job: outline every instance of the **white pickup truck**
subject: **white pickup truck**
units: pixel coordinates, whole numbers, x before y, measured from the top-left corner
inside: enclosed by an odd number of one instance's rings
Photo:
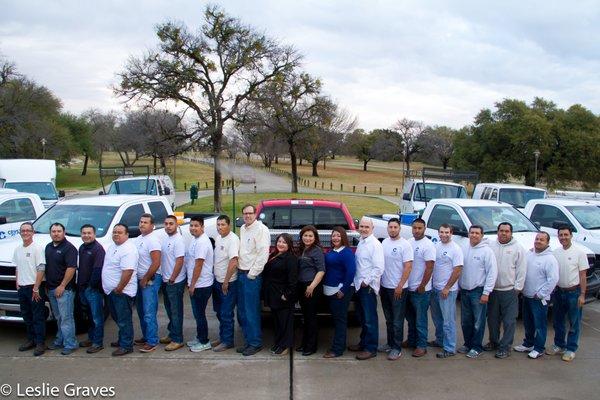
[[[34,220],[44,213],[45,209],[41,199],[37,194],[29,193],[22,193],[12,189],[0,189],[0,241],[8,240],[14,236],[18,236],[20,225],[25,222],[30,222]]]
[[[163,222],[165,217],[173,213],[170,205],[165,198],[153,196],[119,195],[70,199],[60,202],[48,210],[33,223],[35,232],[34,241],[44,246],[50,242],[49,229],[52,223],[59,222],[65,226],[67,238],[77,249],[82,243],[80,236],[80,226],[90,223],[96,227],[97,241],[106,248],[112,243],[111,233],[115,224],[122,223],[128,226],[131,238],[139,235],[138,223],[141,215],[145,213],[151,213],[154,217],[157,232],[163,230]],[[12,261],[13,252],[21,240],[19,236],[0,242],[0,321],[21,321],[19,305],[15,285],[15,267]],[[209,218],[205,218],[205,232],[213,239],[217,236],[216,225],[216,216]],[[192,238],[185,220],[180,229],[186,243]]]
[[[434,242],[439,241],[438,230],[441,224],[446,223],[454,227],[454,233],[453,240],[465,249],[468,244],[468,229],[473,225],[479,225],[483,227],[485,237],[491,240],[496,240],[497,225],[503,222],[510,222],[513,227],[513,237],[526,249],[532,249],[535,237],[539,230],[528,218],[510,204],[506,203],[488,200],[458,199],[438,199],[430,201],[422,215],[427,224],[426,234]],[[595,272],[595,253],[585,246],[575,243],[584,249],[587,255],[590,266],[588,273],[588,289],[587,294],[588,298],[595,298],[600,288],[600,279]],[[370,216],[375,226],[374,234],[380,239],[387,237],[387,219]],[[401,224],[401,235],[407,239],[412,236],[411,225]],[[561,245],[556,237],[551,237],[550,247],[555,248]],[[386,215],[388,221],[391,215]]]
[[[39,195],[45,207],[48,208],[55,204],[59,198],[65,196],[64,191],[56,191],[56,162],[52,160],[26,159],[6,159],[0,161],[0,188],[14,189],[20,192],[33,193]]]
[[[434,180],[424,180],[410,179],[405,182],[401,202],[400,213],[415,213],[420,214],[425,208],[428,202],[434,199],[443,198],[467,198],[467,189],[461,184],[450,182]]]

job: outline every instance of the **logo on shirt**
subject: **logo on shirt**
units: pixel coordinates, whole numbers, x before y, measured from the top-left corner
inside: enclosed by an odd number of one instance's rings
[[[445,250],[442,254],[443,256],[447,256],[448,252],[446,251]]]
[[[479,256],[473,256],[473,259],[479,261],[481,261],[481,257]]]
[[[26,257],[31,257],[31,253],[26,253]]]
[[[92,252],[91,251],[87,251],[88,256],[89,255],[92,255]]]
[[[392,253],[397,253],[398,250],[395,246],[392,250]]]

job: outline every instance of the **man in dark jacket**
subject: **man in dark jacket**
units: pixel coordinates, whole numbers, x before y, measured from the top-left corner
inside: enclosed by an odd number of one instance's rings
[[[104,297],[101,282],[102,268],[105,256],[105,250],[96,240],[96,231],[94,226],[87,224],[81,227],[81,236],[83,243],[79,249],[79,265],[77,279],[77,283],[81,304],[88,317],[90,324],[88,335],[89,339],[79,343],[80,347],[88,347],[87,352],[90,354],[95,353],[103,349],[104,324]]]

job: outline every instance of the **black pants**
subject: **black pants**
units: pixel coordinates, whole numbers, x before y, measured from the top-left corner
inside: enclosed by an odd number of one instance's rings
[[[41,300],[37,301],[32,300],[33,290],[33,285],[29,285],[27,286],[20,286],[18,290],[18,295],[21,313],[23,319],[26,327],[27,339],[37,345],[45,343],[46,313],[45,315],[45,302],[43,294],[43,286],[40,287]]]
[[[306,289],[312,282],[298,282],[297,287],[298,295],[303,317],[303,332],[301,346],[305,352],[316,352],[317,350],[318,329],[317,314],[317,307],[322,295],[322,285],[319,285],[315,288],[311,297],[307,298],[305,294]]]
[[[294,338],[293,317],[293,309],[289,307],[279,308],[271,309],[274,321],[274,344],[281,349],[293,347]]]

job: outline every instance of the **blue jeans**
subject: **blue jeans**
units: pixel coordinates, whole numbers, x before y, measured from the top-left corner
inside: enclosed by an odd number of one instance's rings
[[[386,288],[380,288],[380,295],[384,316],[385,316],[387,332],[387,343],[390,348],[401,351],[401,345],[404,339],[404,323],[408,290],[406,289],[402,291],[402,296],[398,299],[394,299],[394,289]]]
[[[482,343],[485,330],[487,308],[487,304],[481,304],[480,299],[483,293],[483,287],[478,287],[471,290],[461,289],[461,323],[464,340],[464,344],[469,350],[473,349],[479,352],[483,352],[483,347]]]
[[[336,295],[328,296],[334,327],[334,334],[332,344],[330,350],[332,352],[338,356],[343,354],[347,344],[347,316],[349,304],[354,294],[354,287],[351,287],[349,291],[344,296],[342,299],[338,299]]]
[[[262,279],[260,275],[253,279],[248,279],[247,273],[238,273],[237,304],[237,317],[242,329],[246,346],[262,347],[261,316],[260,295],[261,291]]]
[[[377,352],[379,332],[378,327],[377,300],[377,296],[374,290],[370,287],[365,288],[361,287],[357,292],[358,298],[358,303],[359,315],[361,323],[361,330],[359,346],[366,351],[373,353]]]
[[[456,313],[456,302],[458,290],[450,291],[447,298],[443,299],[441,295],[441,290],[433,289],[431,299],[431,314],[435,327],[436,342],[443,346],[443,349],[448,352],[455,353],[456,351],[456,323],[455,319]]]
[[[533,346],[535,350],[541,353],[544,352],[547,333],[547,318],[548,306],[541,303],[543,302],[539,299],[523,297],[523,308],[522,310],[523,322],[525,333],[525,338],[523,342],[524,346],[529,347]]]
[[[208,325],[206,317],[206,307],[211,296],[212,292],[212,286],[207,286],[209,287],[195,288],[192,296],[190,296],[191,304],[193,313],[196,323],[196,332],[197,330],[196,338],[200,343],[204,344],[208,342]]]
[[[132,317],[132,309],[135,298],[122,293],[117,295],[113,290],[108,296],[110,312],[113,319],[116,323],[118,327],[118,339],[119,347],[128,350],[133,350],[133,337],[134,335]]]
[[[183,298],[183,294],[185,289],[186,281],[184,280],[180,282],[172,284],[167,283],[163,283],[163,302],[169,321],[167,327],[169,338],[174,342],[179,343],[183,343],[183,317],[184,313]]]
[[[221,342],[228,346],[233,346],[234,342],[234,312],[237,296],[237,281],[229,282],[229,285],[227,294],[223,293],[222,288],[223,284],[215,280],[213,284],[213,307],[219,322],[219,338]]]
[[[87,314],[90,321],[90,326],[88,332],[88,336],[93,345],[102,346],[103,344],[104,330],[104,296],[100,289],[91,288],[90,286],[85,288],[81,288],[79,294],[81,303],[84,310]]]
[[[76,336],[74,317],[74,304],[75,292],[72,290],[64,290],[62,296],[58,298],[55,295],[55,289],[50,289],[48,295],[52,311],[57,321],[58,328],[56,337],[54,341],[54,345],[68,349],[77,349],[79,346]]]
[[[408,335],[407,339],[410,347],[413,347],[427,349],[428,327],[428,316],[427,312],[429,307],[430,302],[431,290],[421,293],[414,291],[408,291],[406,313],[406,317],[408,324]]]
[[[36,344],[45,344],[45,335],[46,319],[44,302],[45,304],[42,288],[39,295],[43,297],[38,301],[32,300],[33,290],[33,285],[29,285],[27,286],[20,286],[18,290],[18,296],[20,305],[21,315],[25,323],[28,341],[30,341]]]
[[[573,291],[565,291],[557,287],[552,296],[553,302],[553,309],[554,319],[553,324],[555,332],[554,344],[559,347],[564,348],[568,351],[576,352],[578,348],[578,342],[581,329],[582,309],[578,304],[578,299],[581,292],[579,287]],[[565,330],[565,319],[568,319],[569,325],[568,336]]]
[[[157,345],[159,341],[158,332],[157,312],[158,306],[158,296],[162,282],[162,276],[156,273],[153,281],[149,281],[147,285],[143,289],[139,284],[136,301],[136,306],[143,337],[148,344],[153,346]]]

